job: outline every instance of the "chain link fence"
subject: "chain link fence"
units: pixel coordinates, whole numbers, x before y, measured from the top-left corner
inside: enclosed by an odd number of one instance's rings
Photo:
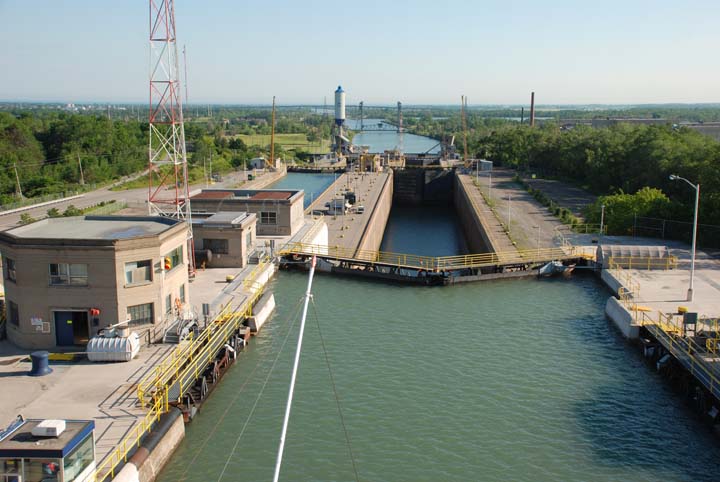
[[[692,239],[692,235],[693,223],[680,221],[669,220],[658,218],[636,216],[634,220],[633,229],[633,236],[666,239],[679,240],[690,243]],[[699,222],[697,233],[697,247],[720,249],[720,225],[700,224]]]

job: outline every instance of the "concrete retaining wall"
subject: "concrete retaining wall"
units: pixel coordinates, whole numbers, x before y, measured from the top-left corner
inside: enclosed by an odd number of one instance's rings
[[[242,185],[241,189],[262,189],[284,177],[287,173],[286,167],[283,163],[278,170],[274,172],[270,172],[266,173],[259,177]]]
[[[358,246],[358,250],[367,250],[376,251],[380,248],[391,209],[393,200],[393,173],[386,177],[385,183],[376,203],[370,218],[360,239]]]
[[[179,409],[173,408],[169,412],[163,415],[158,423],[148,435],[146,435],[141,445],[123,467],[113,480],[124,482],[153,482],[185,436],[185,427],[183,417]]]
[[[614,323],[626,338],[631,339],[637,339],[639,336],[640,325],[635,323],[631,314],[621,303],[616,297],[610,297],[607,301],[605,309],[606,316]]]
[[[483,222],[482,215],[474,209],[465,185],[455,175],[454,203],[456,211],[460,219],[468,246],[470,252],[475,253],[479,253],[491,251],[495,252],[500,251],[499,247],[494,245]]]
[[[631,339],[636,339],[639,337],[640,325],[633,320],[632,314],[615,296],[611,296],[606,303],[605,314],[614,323],[626,338]],[[618,295],[620,289],[623,285],[613,274],[611,270],[601,269],[601,279],[608,288],[612,291],[614,295]]]

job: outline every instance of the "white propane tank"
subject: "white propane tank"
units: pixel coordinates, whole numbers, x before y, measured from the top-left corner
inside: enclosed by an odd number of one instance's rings
[[[113,337],[97,336],[92,338],[89,342],[86,349],[88,360],[95,362],[126,362],[131,360],[138,354],[140,347],[139,335],[134,332],[127,337]]]

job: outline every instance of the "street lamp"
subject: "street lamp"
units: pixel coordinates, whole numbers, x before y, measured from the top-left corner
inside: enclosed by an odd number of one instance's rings
[[[695,265],[696,245],[697,223],[698,217],[699,197],[700,187],[699,183],[696,185],[684,178],[676,175],[670,175],[669,178],[671,181],[680,180],[684,181],[696,190],[694,214],[693,229],[691,255],[691,271],[689,287],[687,295],[687,301],[693,301],[693,288]]]
[[[604,218],[605,204],[601,205],[601,212],[600,229],[600,233],[601,237],[603,234],[604,222]]]

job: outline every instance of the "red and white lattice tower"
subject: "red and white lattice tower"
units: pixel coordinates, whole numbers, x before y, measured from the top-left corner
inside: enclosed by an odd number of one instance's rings
[[[194,273],[194,252],[183,117],[180,81],[178,52],[176,38],[174,0],[149,0],[150,12],[150,79],[149,120],[149,180],[148,205],[150,214],[171,217],[185,221],[188,226],[188,242],[187,246],[190,271]]]

